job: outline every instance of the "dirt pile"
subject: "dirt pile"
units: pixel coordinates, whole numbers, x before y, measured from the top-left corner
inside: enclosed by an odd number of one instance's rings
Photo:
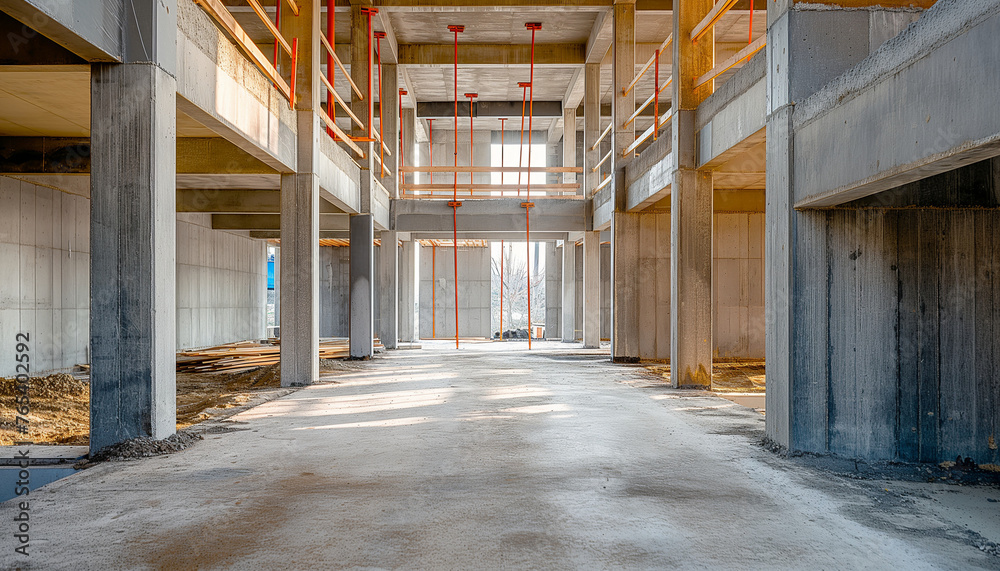
[[[88,444],[89,424],[89,383],[67,374],[56,374],[45,377],[31,378],[29,386],[28,434],[18,432],[17,419],[17,397],[21,395],[17,380],[12,378],[0,378],[0,445],[11,445],[18,441],[26,440],[38,443],[50,443],[72,445],[84,445]]]

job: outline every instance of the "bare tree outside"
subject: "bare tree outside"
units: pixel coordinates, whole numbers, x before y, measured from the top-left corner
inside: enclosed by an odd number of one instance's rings
[[[503,283],[503,331],[528,328],[527,300],[528,280],[528,270],[525,243],[504,243],[500,255],[491,256],[492,270],[491,274],[492,288],[491,319],[493,332],[500,332],[500,300],[501,266]],[[540,260],[539,271],[532,271],[531,286],[532,318],[537,323],[544,323],[546,302],[544,282],[545,278],[544,260]]]

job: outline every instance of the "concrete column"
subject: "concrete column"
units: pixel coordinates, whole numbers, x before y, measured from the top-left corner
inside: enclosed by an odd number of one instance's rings
[[[855,416],[848,427],[840,426],[831,410],[830,396],[851,379],[838,378],[836,358],[830,355],[836,338],[853,334],[853,330],[840,330],[830,322],[849,323],[852,328],[855,316],[839,304],[831,309],[830,293],[854,288],[855,268],[840,274],[833,264],[849,259],[850,251],[869,237],[852,236],[850,245],[827,244],[829,230],[843,230],[831,225],[824,211],[795,209],[796,195],[794,165],[795,140],[792,118],[795,102],[802,101],[868,55],[879,43],[870,38],[892,36],[898,29],[884,30],[886,20],[877,12],[832,9],[819,11],[794,9],[793,2],[768,3],[767,60],[769,65],[768,80],[765,254],[765,353],[767,365],[766,430],[768,439],[789,449],[822,453],[841,448],[852,433],[867,432],[866,441],[874,441],[875,425],[859,426]],[[879,260],[879,250],[887,240],[880,233],[876,238],[878,246],[860,248],[868,260]],[[893,291],[898,280],[900,292],[908,291],[912,284],[893,276]],[[874,396],[880,392],[879,383],[871,382],[864,386]],[[885,322],[873,321],[868,330],[886,327]],[[877,357],[880,362],[893,358],[888,350]],[[847,349],[848,359],[861,361],[854,350]],[[873,266],[866,266],[865,276],[878,275]],[[833,28],[842,32],[834,35],[826,33]],[[933,303],[927,313],[936,316]],[[892,378],[893,394],[898,381]],[[875,396],[867,401],[876,406]]]
[[[373,307],[374,259],[374,235],[373,214],[360,214],[350,216],[350,358],[369,359],[374,353],[373,343],[374,321]]]
[[[415,239],[403,242],[402,253],[399,264],[399,340],[405,342],[413,342],[419,339],[419,328],[418,317],[419,313],[418,300],[419,277],[418,273],[420,250],[420,244]]]
[[[634,123],[624,126],[625,119],[634,111],[634,90],[627,95],[622,94],[623,88],[631,82],[635,72],[635,6],[634,1],[616,1],[613,10],[614,41],[613,46],[613,87],[614,101],[611,120],[614,126],[611,133],[612,163],[614,181],[615,209],[612,215],[611,231],[612,237],[612,359],[617,362],[636,362],[639,356],[638,303],[637,293],[639,260],[638,253],[639,215],[624,212],[626,192],[624,170],[632,157],[623,155],[623,151],[635,140]]]
[[[175,433],[176,305],[175,301],[176,225],[175,179],[176,165],[176,82],[175,78],[176,0],[135,2],[126,12],[130,24],[125,31],[126,63],[91,65],[91,129],[90,336],[91,360],[90,451],[95,452],[124,440],[144,436],[161,439]],[[149,41],[140,47],[134,42],[141,36]]]
[[[379,302],[380,308],[377,332],[379,337],[386,349],[396,349],[398,336],[399,292],[399,260],[398,233],[394,231],[382,231],[378,257],[379,271]]]
[[[671,190],[671,350],[672,386],[711,386],[713,346],[712,330],[713,188],[711,171],[697,171],[696,136],[694,121],[697,107],[713,90],[713,81],[695,89],[694,79],[712,68],[714,61],[714,32],[710,31],[695,44],[690,38],[691,31],[713,7],[713,0],[691,0],[675,7],[674,13],[673,74],[673,105],[676,111],[672,124],[672,140],[675,170]]]
[[[584,122],[584,164],[583,183],[584,196],[589,197],[600,182],[599,172],[591,172],[601,158],[597,149],[592,150],[601,132],[600,117],[601,102],[600,83],[600,63],[589,63],[585,65]]]
[[[564,108],[563,117],[563,152],[562,163],[564,167],[577,167],[576,160],[577,145],[576,142],[577,134],[576,130],[577,114],[576,108]],[[564,173],[563,180],[564,183],[577,183],[577,178],[576,173]]]
[[[280,253],[281,247],[275,247],[274,264],[274,288],[275,292],[274,297],[274,321],[275,325],[280,324],[280,280],[281,272]]]
[[[391,154],[386,154],[384,158],[386,166],[391,174],[379,179],[392,198],[398,198],[399,142],[400,121],[398,116],[399,110],[398,78],[397,65],[393,64],[383,64],[381,75],[382,86],[381,91],[382,121],[381,132],[385,142],[389,149]],[[382,50],[387,50],[386,40],[382,40]]]
[[[561,318],[562,332],[562,342],[575,342],[576,338],[575,326],[576,322],[575,315],[576,303],[575,299],[576,281],[576,245],[574,240],[565,240],[562,252],[562,314]]]
[[[583,339],[585,348],[599,348],[600,344],[601,308],[600,232],[584,232],[583,255]]]
[[[562,331],[561,325],[562,309],[562,293],[561,276],[562,268],[561,257],[554,241],[544,242],[546,264],[545,269],[545,312],[544,316],[545,330],[545,337],[553,339],[560,338]],[[536,275],[536,268],[532,268],[532,277]],[[538,322],[538,318],[534,313],[533,318]],[[532,303],[536,303],[534,295]]]
[[[426,159],[419,158],[416,143],[416,137],[417,121],[415,109],[409,108],[404,108],[402,112],[402,123],[400,127],[402,135],[402,146],[400,155],[404,165],[411,167]],[[404,173],[403,178],[404,185],[409,185],[414,183],[414,173]]]
[[[319,82],[313,82],[313,63],[319,50],[318,28],[320,5],[312,0],[299,2],[300,16],[289,19],[289,31],[292,36],[314,38],[311,43],[300,47],[297,71],[297,92],[296,111],[298,128],[296,173],[281,174],[280,237],[285,256],[280,289],[284,316],[288,323],[281,322],[281,338],[280,357],[282,386],[310,384],[318,380],[319,311],[319,180],[315,170],[319,148],[315,141],[321,133],[314,106],[320,103]]]

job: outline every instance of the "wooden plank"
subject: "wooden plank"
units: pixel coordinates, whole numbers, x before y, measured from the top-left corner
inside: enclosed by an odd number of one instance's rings
[[[766,46],[766,34],[761,36],[735,54],[695,80],[695,86],[696,88],[719,76],[745,59],[747,59],[755,54]]]
[[[340,103],[343,108],[357,125],[358,125],[360,130],[365,128],[363,123],[351,109],[337,92],[331,82],[324,75],[320,74],[319,76],[321,80],[326,86],[329,93]]]
[[[623,96],[627,96],[629,92],[633,89],[643,75],[654,62],[656,58],[656,53],[661,53],[672,43],[673,37],[671,32],[666,39],[649,58],[627,87],[623,89]]]
[[[624,123],[623,128],[627,128],[641,113],[644,109],[654,102],[656,98],[657,92],[655,92],[648,97]],[[672,77],[667,79],[663,86],[661,86],[658,93],[661,93],[671,85],[672,81]]]
[[[339,141],[348,145],[360,158],[364,158],[365,154],[361,147],[354,143],[348,135],[336,125],[336,124],[322,109],[319,113],[319,115],[324,122],[334,133],[338,137]]]
[[[253,10],[289,56],[292,56],[292,48],[279,31],[271,20],[267,13],[261,5],[258,0],[247,0]]]
[[[690,35],[692,42],[697,42],[703,35],[707,33],[718,20],[736,4],[737,0],[719,0],[702,20],[695,26]]]
[[[344,65],[336,54],[334,47],[332,46],[324,35],[320,34],[321,43],[324,45],[331,57],[343,73],[352,89],[361,100],[364,100],[364,95],[358,87]]]
[[[592,151],[596,151],[601,143],[604,139],[610,132],[613,126],[614,126],[614,122],[612,121],[596,140],[594,144],[590,149]]]

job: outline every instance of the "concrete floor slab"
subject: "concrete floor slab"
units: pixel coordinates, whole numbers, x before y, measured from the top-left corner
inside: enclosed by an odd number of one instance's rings
[[[764,422],[761,414],[707,393],[671,390],[641,367],[611,365],[606,354],[539,341],[532,352],[516,350],[516,343],[471,343],[456,351],[445,342],[422,341],[423,350],[390,352],[325,384],[313,385],[235,416],[227,424],[229,432],[211,434],[191,448],[169,456],[95,466],[31,493],[31,563],[41,569],[335,569],[611,569],[717,568],[842,569],[879,568],[996,568],[1000,560],[974,547],[998,530],[984,523],[1000,495],[997,489],[909,483],[905,486],[843,478],[774,455],[758,445]],[[0,568],[16,563],[5,531]],[[946,502],[955,513],[935,507]]]

